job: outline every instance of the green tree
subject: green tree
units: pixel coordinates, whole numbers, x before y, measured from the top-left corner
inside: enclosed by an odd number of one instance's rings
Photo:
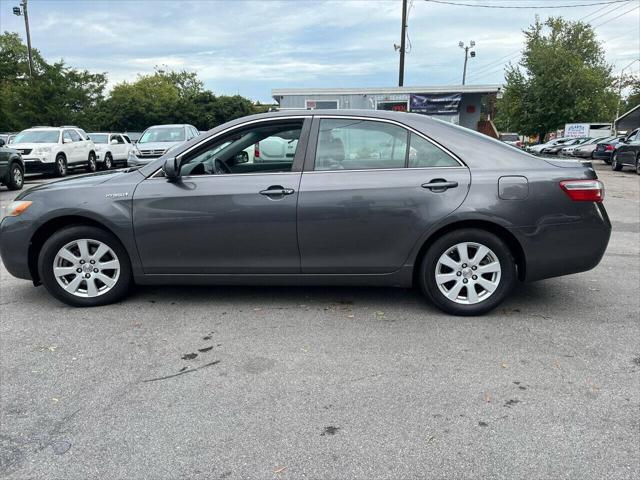
[[[536,22],[525,31],[525,44],[522,57],[518,65],[507,65],[505,76],[506,82],[503,96],[497,103],[496,126],[503,131],[517,131],[522,134],[543,136],[570,122],[593,122],[612,121],[619,97],[613,87],[612,68],[604,61],[604,52],[591,26],[581,22],[574,22],[552,17],[543,22],[536,18]]]
[[[36,125],[83,124],[87,129],[98,125],[93,112],[103,99],[103,94],[106,84],[106,76],[102,74],[94,74],[84,70],[77,70],[66,66],[62,60],[50,65],[43,59],[38,50],[33,50],[34,66],[34,77],[29,79],[27,49],[17,34],[6,32],[0,36],[0,130],[16,131]]]

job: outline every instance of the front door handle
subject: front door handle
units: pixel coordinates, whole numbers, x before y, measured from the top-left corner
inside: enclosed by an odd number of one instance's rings
[[[458,182],[454,181],[448,181],[444,179],[435,179],[427,183],[421,184],[422,188],[430,189],[433,192],[443,192],[450,188],[454,188],[458,187]]]
[[[295,193],[295,190],[290,188],[285,188],[279,185],[272,185],[266,189],[259,192],[262,195],[267,196],[272,198],[276,198],[281,197]]]

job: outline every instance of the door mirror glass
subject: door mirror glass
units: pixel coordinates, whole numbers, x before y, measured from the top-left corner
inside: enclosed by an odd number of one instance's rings
[[[180,176],[179,169],[179,160],[175,157],[169,157],[165,162],[163,166],[163,171],[165,175],[170,181],[174,181]]]
[[[116,140],[115,138],[111,140],[110,143],[110,144],[115,145],[119,143],[117,139]]]
[[[242,152],[237,153],[234,158],[234,162],[235,164],[248,163],[249,161],[249,157],[248,152],[244,151],[240,151]]]
[[[71,138],[64,138],[63,141],[64,144],[69,144],[73,142]]]

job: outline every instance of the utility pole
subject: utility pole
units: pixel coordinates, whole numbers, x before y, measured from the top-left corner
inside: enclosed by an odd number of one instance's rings
[[[460,41],[458,46],[464,50],[465,54],[463,72],[462,81],[462,85],[465,85],[466,79],[467,64],[469,56],[473,58],[475,55],[475,51],[468,51],[475,46],[475,41],[471,40],[469,46],[465,46],[464,42]]]
[[[406,32],[407,24],[407,0],[402,0],[402,17],[401,36],[401,40],[399,50],[400,57],[399,58],[399,75],[398,86],[402,87],[404,82],[404,71],[405,49]]]
[[[22,0],[19,7],[13,7],[13,13],[18,16],[24,15],[26,32],[28,52],[29,69],[29,73],[30,79],[32,79],[34,70],[33,63],[31,41],[29,24],[28,15],[28,6],[27,4],[28,0]]]

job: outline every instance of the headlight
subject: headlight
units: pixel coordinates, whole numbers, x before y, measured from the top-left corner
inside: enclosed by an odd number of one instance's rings
[[[32,153],[36,155],[45,154],[47,154],[51,152],[51,147],[35,147]]]
[[[33,203],[30,201],[14,201],[8,206],[7,211],[7,216],[18,216],[25,212],[31,205]]]
[[[136,158],[137,158],[135,153],[132,149],[131,151],[130,149],[128,157],[131,160],[136,160]]]
[[[99,151],[101,150],[101,146],[97,144],[96,144],[94,149],[95,151]]]

